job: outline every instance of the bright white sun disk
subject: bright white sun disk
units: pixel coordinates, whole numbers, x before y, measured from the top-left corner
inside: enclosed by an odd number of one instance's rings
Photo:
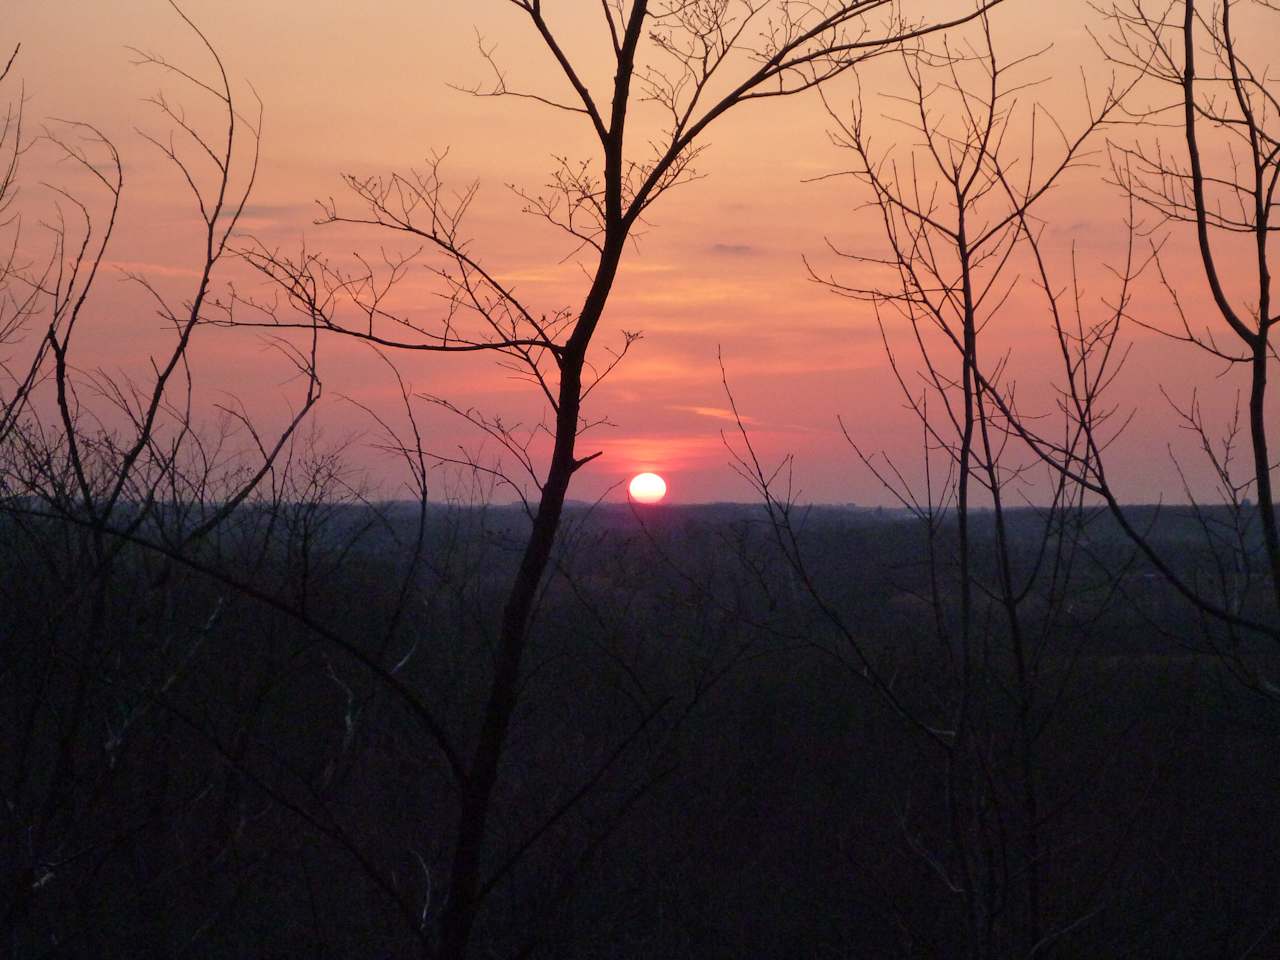
[[[638,503],[651,504],[656,503],[663,499],[667,492],[667,485],[662,477],[654,473],[647,472],[636,475],[629,483],[629,496]]]

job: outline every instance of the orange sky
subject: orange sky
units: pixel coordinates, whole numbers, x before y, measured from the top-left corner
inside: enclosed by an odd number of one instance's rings
[[[858,251],[879,252],[882,242],[875,219],[856,210],[867,196],[849,179],[806,182],[850,163],[826,137],[828,122],[813,97],[746,107],[712,130],[700,181],[665,197],[623,268],[598,344],[612,345],[622,329],[645,332],[624,365],[591,398],[590,412],[614,422],[584,437],[584,448],[606,452],[584,472],[570,496],[589,500],[640,469],[664,473],[675,501],[744,500],[751,491],[729,471],[719,432],[729,426],[716,358],[721,349],[738,402],[766,459],[794,453],[801,500],[889,502],[838,434],[837,414],[868,449],[886,449],[907,465],[918,461],[919,431],[896,391],[871,312],[807,281],[802,257],[847,277],[851,270],[826,252],[825,238]],[[579,120],[521,101],[471,98],[447,86],[487,80],[474,40],[480,29],[516,82],[554,96],[562,90],[517,13],[501,1],[382,0],[363,9],[342,0],[188,0],[185,7],[219,49],[247,106],[250,81],[267,107],[262,164],[246,227],[268,243],[330,250],[377,249],[378,236],[310,225],[313,198],[340,194],[339,173],[383,173],[418,163],[433,150],[451,149],[445,173],[483,186],[470,227],[485,262],[543,310],[572,305],[583,285],[562,239],[526,218],[505,184],[541,185],[555,153],[586,157],[591,145]],[[161,119],[142,102],[162,78],[129,65],[128,44],[204,69],[198,50],[162,0],[8,0],[3,42],[22,41],[21,69],[31,118],[64,117],[92,121],[119,144],[127,165],[126,217],[110,260],[180,285],[195,238],[183,185],[133,130],[163,131]],[[1164,407],[1159,383],[1185,398],[1192,383],[1203,382],[1212,415],[1224,419],[1235,387],[1187,349],[1133,329],[1134,355],[1113,399],[1137,413],[1126,442],[1116,447],[1112,472],[1126,499],[1179,498],[1165,449],[1170,442],[1194,459]],[[1032,94],[1052,105],[1069,129],[1080,121],[1082,73],[1097,87],[1105,74],[1083,28],[1090,16],[1083,0],[1054,3],[1008,0],[995,22],[1006,58],[1054,45],[1024,76],[1047,81]],[[1048,243],[1060,260],[1075,242],[1091,297],[1107,293],[1105,266],[1123,253],[1122,201],[1096,169],[1074,172],[1040,211],[1052,224]],[[255,337],[208,330],[197,344],[197,370],[210,391],[234,392],[266,417],[281,415],[291,388],[284,369]],[[488,362],[435,356],[404,358],[401,369],[414,387],[517,420],[538,417],[537,398]],[[328,395],[320,420],[331,439],[370,427],[366,418],[338,397],[345,393],[394,414],[392,389],[373,357],[330,341],[321,367]],[[156,325],[127,286],[106,277],[84,347],[107,369],[139,369]],[[1012,365],[1028,399],[1056,378],[1048,319],[1013,302],[1007,322],[989,332],[992,350],[1013,349]],[[572,47],[599,67],[596,5],[582,0],[552,3]],[[72,172],[35,150],[26,168],[25,210],[51,202],[37,181],[75,182]],[[888,63],[864,71],[864,96],[872,111],[891,108],[875,94],[900,90],[898,72]],[[1201,275],[1184,247],[1174,243],[1169,254],[1191,304],[1202,304]],[[473,440],[458,425],[427,411],[431,446],[447,452]],[[1166,302],[1150,288],[1142,293],[1153,319],[1165,312]],[[847,99],[853,87],[843,82],[828,92],[833,104]],[[386,470],[375,453],[362,452],[360,461]],[[938,0],[915,9],[958,7]]]

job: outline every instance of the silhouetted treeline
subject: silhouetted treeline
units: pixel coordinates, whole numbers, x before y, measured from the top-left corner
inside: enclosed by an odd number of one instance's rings
[[[422,697],[459,745],[477,734],[457,724],[485,689],[493,625],[528,522],[517,508],[429,508],[418,574],[404,582],[419,517],[411,504],[245,507],[188,557],[123,544],[107,570],[93,560],[91,526],[32,516],[32,504],[12,503],[0,522],[4,821],[6,940],[20,956],[410,956],[420,949],[414,929],[439,903],[431,886],[446,861],[457,787],[414,712],[365,658]],[[532,649],[503,771],[496,845],[477,936],[500,956],[636,957],[954,957],[961,902],[948,889],[947,782],[940,752],[872,690],[778,556],[760,508],[730,506],[572,509],[536,614]],[[1042,707],[1043,908],[1081,921],[1055,936],[1049,956],[1237,957],[1255,941],[1273,948],[1279,850],[1280,708],[1234,681],[1179,597],[1145,568],[1103,514],[1084,527],[1097,556],[1077,569],[1072,606],[1040,669],[1060,681],[1060,695]],[[802,545],[823,595],[859,628],[909,710],[927,710],[943,656],[931,643],[921,524],[901,512],[813,508],[800,524]],[[1208,572],[1183,517],[1166,507],[1149,529],[1155,541]],[[1038,543],[1043,518],[1031,509],[1011,513],[1015,547]],[[1008,704],[991,695],[989,723],[1015,722]],[[163,509],[140,532],[171,528]]]

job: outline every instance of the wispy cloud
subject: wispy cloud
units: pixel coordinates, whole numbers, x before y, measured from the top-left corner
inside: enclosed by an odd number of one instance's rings
[[[750,256],[755,255],[760,252],[759,248],[749,244],[731,243],[726,243],[718,242],[711,245],[710,249],[712,253],[725,256]]]
[[[737,420],[732,410],[725,408],[690,405],[674,405],[668,408],[677,411],[692,413],[696,415],[724,421],[733,422]],[[745,425],[759,422],[754,418],[743,414],[740,418]]]
[[[723,456],[723,442],[719,435],[691,436],[676,434],[657,434],[645,436],[631,436],[602,438],[600,445],[606,452],[606,460],[610,468],[634,471],[645,469],[677,470],[720,461]]]
[[[292,228],[303,228],[311,226],[321,213],[320,207],[315,204],[286,204],[254,203],[250,202],[239,213],[238,226],[242,229],[265,230],[285,227]],[[224,222],[237,212],[235,206],[228,206],[222,210],[220,219]]]
[[[242,217],[263,220],[269,219],[273,220],[298,217],[305,215],[313,219],[321,213],[321,208],[314,204],[282,204],[254,203],[247,203],[242,212]]]
[[[200,276],[197,270],[191,268],[177,265],[135,260],[107,260],[102,263],[103,268],[117,270],[125,274],[146,277],[169,277],[194,278]]]

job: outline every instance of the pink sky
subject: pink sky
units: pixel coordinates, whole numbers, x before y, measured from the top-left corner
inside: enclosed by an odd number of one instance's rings
[[[853,268],[827,253],[826,238],[845,248],[877,253],[883,244],[874,217],[856,211],[868,196],[848,178],[807,182],[850,164],[828,141],[826,119],[814,97],[747,107],[712,131],[700,181],[665,197],[624,268],[597,344],[613,345],[623,329],[645,333],[623,366],[592,396],[590,412],[615,424],[586,435],[584,449],[605,451],[583,474],[570,496],[589,500],[641,469],[661,472],[677,501],[749,500],[751,491],[729,470],[719,431],[731,427],[716,357],[722,351],[738,403],[766,460],[794,452],[800,499],[871,504],[890,502],[839,435],[837,414],[868,450],[886,449],[907,466],[919,460],[919,428],[902,405],[871,312],[808,281],[802,257],[848,278]],[[341,196],[340,173],[383,173],[417,164],[434,150],[451,149],[446,171],[460,185],[477,178],[483,188],[469,227],[487,264],[545,310],[569,306],[581,295],[581,276],[562,239],[523,216],[507,182],[535,188],[544,182],[552,154],[587,155],[591,145],[580,122],[524,101],[471,98],[448,87],[487,80],[474,41],[479,28],[517,83],[552,95],[561,92],[546,59],[506,3],[385,0],[363,9],[339,0],[189,0],[184,7],[220,50],[247,108],[250,81],[267,108],[260,176],[245,227],[268,243],[331,250],[377,250],[379,236],[310,225],[314,197]],[[162,121],[143,101],[163,78],[130,66],[129,44],[203,70],[206,62],[163,0],[9,0],[5,36],[24,43],[20,66],[31,118],[66,117],[94,122],[120,146],[127,168],[126,218],[110,259],[166,283],[181,284],[195,237],[183,185],[133,129],[163,131]],[[1193,464],[1194,448],[1176,428],[1158,389],[1161,383],[1183,400],[1198,383],[1214,422],[1226,420],[1237,383],[1186,348],[1131,328],[1134,353],[1112,399],[1137,414],[1110,467],[1126,499],[1181,498],[1166,448],[1170,443]],[[1080,123],[1082,73],[1099,89],[1106,75],[1083,27],[1089,18],[1084,0],[1055,4],[1010,0],[995,19],[1006,58],[1055,45],[1025,76],[1047,81],[1032,94],[1052,106],[1068,129]],[[1073,172],[1042,208],[1059,269],[1074,241],[1091,298],[1108,294],[1106,267],[1123,254],[1123,201],[1097,168]],[[267,418],[281,415],[291,388],[284,369],[254,336],[210,330],[197,343],[197,369],[211,396],[234,392]],[[516,420],[537,420],[537,397],[486,361],[415,355],[400,365],[413,387]],[[395,414],[393,390],[378,362],[348,345],[329,341],[322,356],[327,399],[319,418],[332,439],[371,425],[340,393]],[[140,370],[156,325],[129,288],[107,276],[102,283],[82,364]],[[990,351],[1009,349],[1023,396],[1048,401],[1056,373],[1049,322],[1028,293],[991,332]],[[575,50],[594,51],[598,11],[573,0],[558,17]],[[26,169],[25,210],[51,202],[37,182],[75,179],[36,149]],[[1202,272],[1180,238],[1168,250],[1188,305],[1204,308]],[[897,71],[887,62],[864,72],[864,97],[871,111],[892,108],[876,94],[899,90]],[[475,439],[456,424],[428,410],[429,446],[447,452]],[[1167,312],[1167,300],[1148,285],[1135,309],[1156,321]],[[395,482],[387,464],[367,450],[355,456]],[[846,101],[853,87],[843,82],[827,94],[834,105]],[[957,7],[940,0],[917,9]]]

